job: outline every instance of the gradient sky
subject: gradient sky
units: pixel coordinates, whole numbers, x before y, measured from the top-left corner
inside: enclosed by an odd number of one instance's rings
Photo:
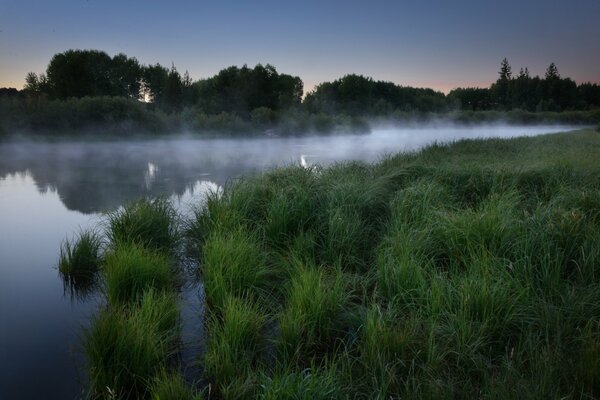
[[[406,85],[434,88],[445,91],[458,86],[487,86],[496,79],[501,59],[507,57],[515,72],[527,65],[531,73],[543,75],[548,64],[555,61],[562,76],[568,76],[579,82],[587,81],[600,82],[600,0],[410,1],[359,1],[345,0],[297,1],[255,0],[251,1],[65,0],[0,0],[0,86],[21,88],[27,71],[43,72],[53,54],[72,48],[104,50],[111,55],[122,52],[144,63],[174,64],[181,72],[188,70],[193,79],[205,78],[230,65],[271,63],[281,72],[301,76],[307,90],[321,82],[336,79],[348,73],[357,73]]]

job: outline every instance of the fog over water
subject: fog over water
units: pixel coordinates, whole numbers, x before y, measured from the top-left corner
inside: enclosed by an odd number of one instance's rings
[[[183,213],[201,200],[207,191],[215,190],[242,175],[260,172],[272,167],[292,163],[305,166],[348,160],[376,161],[385,154],[415,150],[435,141],[446,142],[464,138],[529,136],[575,129],[567,126],[429,126],[405,128],[381,127],[366,135],[340,135],[319,137],[202,139],[184,136],[174,138],[127,141],[62,141],[0,142],[0,303],[0,399],[38,398],[41,392],[49,399],[79,399],[82,389],[79,368],[84,360],[78,350],[81,331],[99,306],[97,296],[84,301],[72,298],[64,292],[56,267],[61,241],[75,233],[79,227],[93,226],[101,220],[101,213],[146,196],[170,196]],[[194,309],[184,309],[184,315],[200,314],[199,292],[193,287],[185,292],[185,298],[194,304]],[[193,331],[199,325],[195,322],[184,327],[185,340],[193,340]]]

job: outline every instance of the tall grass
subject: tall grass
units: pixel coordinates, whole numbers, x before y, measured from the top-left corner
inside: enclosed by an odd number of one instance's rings
[[[193,392],[186,384],[181,376],[175,373],[170,373],[164,370],[162,370],[152,382],[150,391],[152,400],[199,400],[203,399],[202,394]]]
[[[170,290],[175,282],[175,273],[168,259],[162,255],[134,244],[120,246],[106,255],[106,263],[104,269],[104,273],[106,284],[106,294],[109,304],[116,305],[137,302],[147,289],[151,288],[160,291]]]
[[[200,261],[209,307],[207,377],[223,397],[304,398],[598,398],[598,332],[600,309],[600,165],[595,150],[600,144],[597,132],[589,131],[531,138],[467,140],[448,145],[434,145],[419,152],[388,157],[376,164],[343,163],[327,168],[306,169],[288,167],[243,180],[227,188],[223,196],[214,198],[195,221],[202,228]],[[244,323],[233,324],[232,299],[238,312],[246,308]],[[239,325],[238,336],[226,330]]]
[[[204,392],[216,398],[599,398],[600,274],[600,163],[597,154],[600,138],[593,130],[532,138],[469,140],[447,145],[436,144],[419,152],[388,157],[373,165],[349,162],[312,170],[294,166],[239,180],[208,199],[187,224],[186,237],[196,251],[206,296],[206,350],[202,357]],[[167,365],[178,323],[172,299],[176,274],[168,261],[176,242],[169,208],[148,200],[115,213],[109,225],[112,243],[103,265],[109,307],[102,312],[85,338],[93,389],[99,395],[183,398],[194,395]]]
[[[278,319],[280,332],[279,344],[280,350],[286,359],[302,358],[307,354],[313,354],[317,351],[334,347],[336,339],[344,337],[346,307],[348,307],[350,298],[342,272],[338,269],[327,271],[311,266],[299,266],[290,280],[287,296],[287,302]]]
[[[98,271],[102,260],[101,250],[102,244],[102,238],[97,232],[89,230],[83,230],[78,233],[77,237],[72,240],[65,240],[61,245],[58,265],[58,269],[61,275],[67,280],[80,278],[85,279],[91,279],[94,274]]]
[[[215,384],[217,391],[222,393],[226,398],[239,396],[244,397],[250,396],[253,391],[252,369],[258,364],[263,344],[261,337],[262,328],[266,320],[263,312],[258,305],[250,301],[230,296],[224,302],[220,316],[212,316],[209,322],[209,332],[207,340],[208,347],[204,357],[204,367],[207,375]]]
[[[172,351],[172,346],[175,339],[178,316],[178,311],[175,299],[170,295],[149,290],[142,297],[140,305],[132,308],[114,307],[100,312],[89,331],[85,332],[83,344],[87,359],[90,390],[94,397],[133,399],[145,396],[156,374],[164,367]]]
[[[133,243],[154,250],[170,252],[175,250],[179,238],[177,217],[172,205],[168,200],[159,198],[151,200],[141,200],[125,206],[108,215],[108,236],[113,246]]]
[[[211,235],[204,245],[201,272],[204,282],[207,301],[210,305],[219,308],[223,307],[230,296],[235,296],[250,299],[255,299],[263,294],[268,287],[271,273],[265,256],[256,238],[246,230],[241,227],[231,231],[221,232]]]

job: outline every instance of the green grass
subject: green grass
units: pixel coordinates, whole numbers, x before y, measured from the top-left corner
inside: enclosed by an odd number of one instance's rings
[[[216,308],[222,308],[229,297],[234,296],[250,299],[255,299],[263,295],[269,286],[270,270],[265,256],[257,239],[243,228],[237,228],[230,231],[220,231],[210,236],[204,245],[203,250],[204,255],[201,270],[202,278],[205,285],[205,291],[208,304]]]
[[[301,358],[319,351],[335,347],[337,338],[343,338],[346,322],[344,316],[345,310],[349,303],[350,297],[342,272],[338,269],[329,271],[325,271],[312,266],[299,265],[290,280],[286,303],[278,318],[280,332],[279,343],[280,350],[285,360]]]
[[[70,240],[66,239],[61,245],[58,265],[58,269],[61,275],[66,279],[75,279],[79,278],[86,279],[91,279],[97,272],[102,261],[101,249],[103,244],[101,236],[94,231],[88,230],[83,230],[78,233],[77,237]]]
[[[373,164],[349,162],[311,169],[292,166],[236,181],[208,199],[185,224],[187,244],[197,258],[206,296],[206,348],[201,360],[203,371],[197,378],[206,385],[202,393],[218,399],[391,398],[518,398],[600,398],[600,134],[591,129],[570,133],[515,139],[464,140],[448,145],[435,144],[418,152],[391,156]],[[190,398],[193,394],[169,363],[178,324],[174,296],[178,274],[169,261],[177,242],[174,225],[169,206],[147,200],[112,214],[108,237],[113,241],[102,265],[108,303],[85,337],[92,387],[99,397],[120,397]]]
[[[173,351],[173,343],[177,336],[177,323],[179,315],[176,300],[170,295],[149,290],[142,297],[140,305],[132,308],[114,307],[102,310],[89,330],[85,332],[83,344],[87,360],[90,391],[94,398],[107,398],[132,399],[144,397],[156,376],[166,365],[167,360]]]
[[[342,386],[337,377],[335,367],[324,362],[322,366],[313,365],[309,368],[301,370],[297,370],[282,368],[276,369],[272,376],[267,374],[260,377],[261,392],[259,398],[266,400],[315,400],[344,399],[348,398],[348,394]]]
[[[221,393],[225,398],[243,396],[249,396],[253,389],[252,367],[259,362],[262,344],[261,334],[265,321],[265,317],[261,308],[254,303],[234,297],[228,297],[223,304],[221,316],[211,316],[208,327],[207,349],[204,358],[204,366],[206,375],[214,382],[216,391]]]
[[[200,400],[204,397],[200,394],[194,394],[192,390],[188,387],[181,376],[174,373],[170,373],[166,371],[161,371],[154,380],[151,385],[151,400]]]
[[[172,252],[176,249],[179,239],[177,216],[170,202],[165,199],[155,199],[151,200],[140,200],[125,206],[108,215],[108,236],[113,246],[133,243],[154,250]]]
[[[176,274],[167,257],[134,244],[121,245],[106,255],[106,262],[104,268],[104,274],[106,285],[105,291],[109,304],[116,305],[131,303],[136,303],[147,289],[152,288],[159,291],[166,291],[171,289],[176,280]]]
[[[210,346],[206,378],[219,387],[221,397],[302,398],[591,398],[600,396],[598,350],[600,301],[600,137],[594,129],[579,132],[508,140],[464,140],[448,145],[433,145],[419,152],[388,157],[373,165],[351,162],[310,170],[292,166],[233,183],[191,222],[203,230],[196,238],[208,301]],[[222,310],[232,313],[230,297],[234,296],[237,311],[246,309],[245,329],[237,328],[238,336],[223,331],[229,326]],[[268,320],[269,329],[256,326]]]

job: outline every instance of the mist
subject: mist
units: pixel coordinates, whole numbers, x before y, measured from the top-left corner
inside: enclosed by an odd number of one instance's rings
[[[385,155],[414,151],[433,143],[446,143],[463,139],[488,138],[505,138],[536,135],[571,130],[574,126],[555,125],[541,126],[515,126],[504,124],[465,126],[439,122],[401,127],[383,123],[374,127],[370,134],[357,135],[339,134],[323,136],[281,137],[254,137],[202,139],[183,134],[159,139],[112,140],[108,138],[89,141],[59,141],[11,142],[0,144],[0,179],[18,172],[25,172],[30,175],[39,191],[56,190],[67,209],[88,213],[111,210],[127,202],[146,196],[171,196],[191,198],[194,194],[225,185],[228,181],[246,175],[258,173],[274,167],[292,164],[305,166],[326,165],[336,162],[354,160],[373,163]]]

